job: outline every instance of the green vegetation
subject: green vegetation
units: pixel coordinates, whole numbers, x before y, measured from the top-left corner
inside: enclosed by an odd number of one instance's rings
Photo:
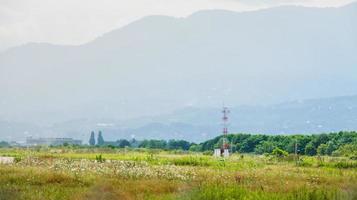
[[[11,147],[6,143],[1,143],[0,156],[14,157],[13,163],[0,164],[0,199],[37,199],[73,199],[77,200],[86,199],[122,199],[199,200],[267,199],[287,200],[291,199],[332,200],[344,199],[351,200],[357,199],[357,132],[344,132],[315,135],[274,136],[242,134],[229,135],[228,138],[233,155],[227,159],[212,157],[212,149],[222,146],[222,136],[196,145],[182,140],[158,140],[130,141],[122,139],[115,142],[105,142],[100,132],[96,146],[94,131],[90,138],[91,144],[82,146],[66,144],[52,147],[40,146],[28,148]]]
[[[289,153],[296,153],[300,155],[306,155],[313,156],[318,155],[322,156],[326,155],[333,156],[344,156],[357,158],[357,132],[339,132],[335,133],[310,135],[263,135],[241,134],[231,134],[227,137],[232,152],[245,153],[253,153],[262,155],[267,153],[270,154],[277,148]],[[192,143],[182,140],[148,140],[138,141],[134,140],[130,141],[123,139],[113,142],[104,142],[101,131],[98,136],[98,141],[97,146],[109,146],[113,148],[136,147],[150,149],[173,150],[178,150],[198,152],[202,152],[211,151],[222,146],[222,135],[211,140],[198,144]],[[94,132],[91,133],[90,142],[93,142],[94,138]]]
[[[182,140],[169,140],[168,142],[164,140],[145,140],[141,142],[139,146],[140,148],[159,149],[167,149],[171,150],[178,149],[185,150],[189,150],[191,145],[193,145],[192,143]]]
[[[321,134],[311,135],[262,135],[240,134],[234,134],[228,135],[228,140],[231,145],[232,152],[261,154],[268,153],[272,153],[274,149],[278,148],[290,153],[295,153],[295,145],[297,145],[297,153],[301,155],[308,155],[312,156],[317,155],[322,155],[353,156],[357,156],[357,132],[340,132],[338,133]],[[220,136],[196,146],[194,150],[201,151],[212,150],[220,145],[222,141],[222,137]],[[347,148],[350,150],[342,150]]]
[[[9,147],[10,146],[9,143],[8,143],[4,141],[0,141],[0,148]]]
[[[95,135],[94,131],[92,131],[90,137],[89,141],[89,145],[94,146],[95,144]]]
[[[64,147],[4,148],[0,149],[0,155],[16,157],[14,164],[0,164],[0,199],[109,199],[151,199],[172,200],[176,199],[189,200],[248,199],[325,199],[357,199],[357,161],[347,157],[315,156],[301,155],[297,157],[278,147],[274,148],[270,154],[261,155],[247,154],[233,154],[229,159],[215,158],[210,155],[188,151],[144,149],[97,147],[89,147],[68,146]]]
[[[228,142],[230,143],[231,151],[241,153],[269,154],[273,152],[273,150],[277,148],[289,153],[295,153],[295,149],[299,155],[308,155],[313,156],[317,155],[324,156],[322,155],[344,156],[357,158],[357,132],[340,132],[338,133],[312,135],[262,135],[240,134],[234,134],[228,135]],[[125,146],[137,146],[141,148],[171,150],[177,149],[178,150],[189,150],[195,152],[200,152],[211,151],[215,148],[218,148],[222,146],[222,137],[220,136],[210,140],[209,140],[200,144],[191,143],[183,140],[146,140],[139,142],[135,140],[136,145],[125,140],[127,142]],[[123,145],[117,145],[115,146],[124,147]],[[120,144],[119,141],[116,143]]]
[[[104,139],[102,135],[102,133],[103,132],[99,131],[97,141],[97,145],[102,146],[105,144]]]

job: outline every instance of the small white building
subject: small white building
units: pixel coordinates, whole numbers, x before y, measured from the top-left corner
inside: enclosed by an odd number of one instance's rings
[[[224,149],[214,149],[214,157],[222,157],[222,156],[226,158],[228,158],[230,154],[229,155],[229,150],[227,149],[222,150]]]
[[[221,157],[221,149],[214,149],[214,157]]]
[[[229,150],[228,149],[224,149],[223,156],[223,157],[228,158],[229,156]]]

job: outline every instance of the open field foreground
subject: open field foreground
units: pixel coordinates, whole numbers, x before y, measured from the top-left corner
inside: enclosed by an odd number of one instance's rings
[[[100,148],[83,149],[57,148],[16,149],[0,149],[0,155],[14,158],[12,163],[0,164],[0,199],[73,199],[77,200],[86,199],[151,199],[216,200],[249,199],[253,200],[266,199],[357,199],[357,161],[340,157],[301,157],[297,160],[291,155],[283,157],[248,155],[236,154],[226,160],[214,158],[208,155],[178,152]]]

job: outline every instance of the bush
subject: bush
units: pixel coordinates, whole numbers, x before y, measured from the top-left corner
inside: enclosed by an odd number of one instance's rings
[[[335,152],[334,150],[333,155],[338,156],[354,157],[357,156],[357,144],[346,144],[346,145],[339,147]]]
[[[349,157],[351,160],[357,160],[357,155],[353,155]]]
[[[103,158],[101,154],[97,156],[96,154],[96,161],[98,162],[102,162],[100,163],[105,162],[105,158]]]
[[[314,165],[310,162],[305,160],[299,160],[296,164],[297,166],[304,167],[311,167]]]
[[[272,154],[273,156],[281,158],[284,157],[288,156],[288,152],[285,151],[277,147],[272,151]]]
[[[344,162],[339,162],[334,165],[334,167],[342,169],[353,168],[357,168],[357,164],[356,162],[352,162],[342,161]]]
[[[16,163],[18,163],[23,159],[19,156],[15,156],[14,161]]]

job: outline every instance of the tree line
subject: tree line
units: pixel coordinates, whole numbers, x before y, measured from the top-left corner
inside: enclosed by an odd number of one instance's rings
[[[299,155],[311,155],[309,156],[320,155],[348,156],[357,158],[357,132],[353,131],[342,131],[337,133],[306,135],[278,135],[246,134],[229,134],[227,138],[231,152],[263,154],[269,154],[278,149],[288,153],[295,153],[295,149]],[[134,139],[130,140],[122,139],[115,141],[105,141],[102,133],[100,130],[95,140],[95,134],[92,130],[88,144],[91,146],[121,148],[127,147],[138,148],[172,150],[180,150],[200,152],[208,152],[221,147],[223,142],[223,137],[219,136],[210,140],[198,144],[182,140],[154,140],[156,139],[138,141]],[[0,142],[0,147],[10,147],[10,144],[6,142]]]
[[[317,155],[330,155],[357,156],[357,132],[346,132],[342,131],[337,133],[306,135],[274,135],[252,134],[229,134],[227,138],[231,152],[245,153],[266,154],[272,153],[277,149],[281,150],[287,153],[295,153],[296,150],[299,155],[308,155],[312,156]],[[153,139],[149,140],[138,141],[134,139],[129,141],[124,139],[109,143],[104,141],[101,132],[99,132],[97,145],[101,146],[128,147],[153,149],[174,150],[186,150],[200,152],[214,151],[212,150],[214,149],[222,147],[223,139],[222,135],[198,144],[189,142],[184,140],[157,140]],[[94,139],[94,133],[92,133],[90,141]],[[103,141],[100,145],[99,141]]]
[[[195,145],[195,143],[191,143],[187,141],[183,140],[167,140],[169,141],[163,140],[144,140],[137,146],[140,148],[158,149],[177,150],[189,150],[192,145]]]
[[[153,149],[178,150],[178,149],[185,150],[189,150],[190,146],[194,144],[184,140],[157,140],[153,139],[149,140],[138,141],[134,139],[130,140],[122,139],[115,141],[105,141],[103,137],[103,135],[101,131],[98,132],[97,141],[95,138],[95,133],[93,130],[90,135],[89,141],[89,145],[92,146],[102,146],[117,147],[122,148],[126,147],[143,148]]]
[[[344,132],[342,131],[337,133],[307,135],[263,135],[241,134],[231,134],[227,136],[231,151],[233,152],[262,154],[267,153],[272,153],[274,149],[278,148],[290,153],[295,153],[295,147],[298,154],[305,155],[340,155],[353,154],[357,155],[357,132]],[[212,150],[221,147],[223,140],[222,136],[220,136],[196,145],[190,148],[191,150],[202,151]]]

